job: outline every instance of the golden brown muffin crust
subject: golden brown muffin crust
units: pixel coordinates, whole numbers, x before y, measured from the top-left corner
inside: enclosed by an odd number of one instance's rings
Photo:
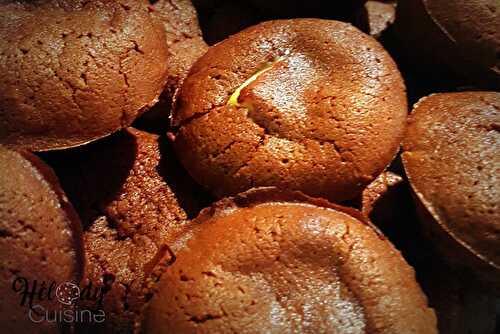
[[[500,184],[497,179],[500,174],[500,93],[494,92],[464,92],[436,94],[421,99],[415,106],[409,120],[408,132],[403,144],[404,152],[402,156],[407,175],[418,199],[432,216],[431,224],[452,238],[455,243],[483,261],[496,270],[497,278],[500,268],[500,211],[498,199],[500,198]],[[457,258],[455,262],[465,261],[463,258]]]
[[[306,193],[340,201],[354,197],[385,168],[395,155],[404,131],[407,110],[404,84],[393,60],[374,39],[345,23],[315,19],[298,19],[266,22],[247,29],[210,48],[208,52],[196,62],[177,97],[172,122],[179,127],[174,144],[181,161],[195,179],[219,197],[257,186],[271,185],[300,190]],[[233,103],[235,94],[242,86],[237,103]],[[245,86],[255,74],[257,79]]]
[[[67,282],[79,284],[83,270],[83,261],[82,233],[79,219],[63,192],[52,170],[32,153],[12,151],[0,145],[0,252],[1,256],[0,267],[0,320],[3,332],[8,333],[20,332],[49,333],[57,332],[57,324],[43,320],[43,315],[37,314],[35,318],[44,322],[36,323],[30,320],[28,313],[30,307],[27,299],[24,305],[20,305],[22,299],[21,290],[23,286],[29,290],[37,279],[39,289],[44,282],[47,290],[52,281],[57,285]],[[50,314],[62,307],[52,294],[52,301],[42,294],[34,299],[32,306],[41,305]],[[17,292],[13,290],[13,283],[16,278],[26,278],[30,287],[18,283]]]
[[[47,150],[75,146],[102,137],[130,124],[136,117],[155,103],[165,83],[167,52],[164,29],[151,18],[146,10],[140,10],[124,1],[87,1],[46,0],[42,1],[1,1],[0,6],[0,68],[2,75],[0,82],[0,143],[10,146],[28,148],[34,150]]]
[[[199,225],[184,248],[177,253],[177,260],[165,273],[145,313],[142,329],[144,333],[177,332],[187,333],[232,332],[281,332],[384,333],[436,333],[434,313],[426,305],[426,300],[415,281],[413,271],[388,241],[366,224],[325,201],[311,199],[299,193],[279,192],[274,189],[259,189],[244,193],[232,199],[225,199],[203,211],[195,221]]]

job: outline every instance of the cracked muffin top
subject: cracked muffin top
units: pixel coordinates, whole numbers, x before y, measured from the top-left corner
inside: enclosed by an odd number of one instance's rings
[[[198,203],[193,194],[196,190],[195,185],[177,162],[166,138],[129,128],[101,141],[67,152],[55,152],[57,161],[53,161],[62,183],[83,220],[86,263],[84,283],[107,291],[101,301],[88,301],[80,306],[84,309],[104,309],[107,320],[102,324],[87,324],[95,332],[129,333],[148,293],[148,284],[161,274],[162,264],[168,264],[172,257],[178,235],[190,226],[188,219],[197,213]]]
[[[28,297],[23,301],[23,292],[29,293],[37,280],[39,288],[45,285],[46,293],[54,281],[53,293],[59,284],[70,282],[78,285],[82,276],[84,263],[82,241],[82,232],[78,216],[64,194],[53,171],[36,156],[27,152],[11,151],[0,145],[0,252],[1,256],[0,267],[0,320],[4,333],[57,333],[57,324],[53,322],[34,323],[29,316],[30,307],[35,307],[35,311],[41,311],[40,306],[47,312],[54,312],[64,306],[55,299],[49,300],[42,294],[30,301]]]
[[[415,106],[409,119],[408,131],[403,143],[403,151],[402,158],[405,170],[417,199],[423,206],[428,214],[423,220],[435,235],[440,237],[437,243],[453,262],[467,263],[466,259],[471,258],[474,266],[478,265],[487,272],[491,272],[498,286],[500,274],[500,212],[499,208],[500,188],[500,157],[498,153],[500,148],[500,92],[463,92],[437,94],[431,95],[420,100]]]
[[[177,254],[177,261],[165,271],[150,302],[146,307],[140,329],[145,333],[210,333],[215,331],[221,333],[293,333],[316,332],[347,333],[436,333],[436,321],[433,311],[427,307],[426,298],[415,281],[414,272],[390,243],[370,225],[362,221],[357,211],[333,205],[324,200],[313,199],[296,192],[280,192],[272,188],[262,188],[248,191],[233,198],[225,199],[204,210],[194,222],[198,225],[190,232],[190,238]]]
[[[297,19],[266,22],[247,29],[210,48],[194,65],[175,98],[172,125],[179,128],[174,136],[174,146],[182,163],[193,177],[218,197],[237,193],[255,186],[275,186],[300,190],[308,194],[339,201],[353,198],[388,165],[395,155],[404,132],[407,109],[404,83],[393,60],[377,41],[346,23],[316,19]]]
[[[157,102],[166,80],[167,46],[165,42],[165,32],[160,23],[152,19],[144,7],[140,10],[130,1],[95,0],[91,1],[40,0],[36,1],[0,1],[0,68],[2,75],[0,82],[0,143],[10,146],[27,148],[33,150],[52,150],[79,145],[107,135],[130,124],[140,114]]]

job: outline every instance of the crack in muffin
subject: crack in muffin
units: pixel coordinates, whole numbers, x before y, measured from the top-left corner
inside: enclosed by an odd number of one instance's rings
[[[235,90],[228,100],[227,105],[230,106],[240,107],[243,106],[249,109],[253,109],[252,105],[250,101],[246,100],[240,103],[240,99],[241,91],[251,84],[253,82],[257,80],[261,75],[270,70],[278,63],[285,58],[281,57],[269,63],[265,63],[257,72],[250,77],[241,85]]]

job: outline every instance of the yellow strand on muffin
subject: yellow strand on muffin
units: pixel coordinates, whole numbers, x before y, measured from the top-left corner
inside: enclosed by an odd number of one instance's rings
[[[266,64],[263,68],[259,70],[249,78],[241,85],[236,89],[230,97],[227,103],[227,105],[238,106],[242,106],[239,102],[239,97],[242,90],[249,85],[254,81],[260,76],[271,69],[273,66],[284,59],[284,57],[279,57],[279,58],[272,62]]]

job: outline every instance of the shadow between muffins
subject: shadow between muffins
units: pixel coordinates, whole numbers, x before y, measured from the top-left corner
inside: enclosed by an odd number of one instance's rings
[[[137,149],[137,144],[135,138],[125,132],[121,131],[104,139],[85,146],[63,151],[48,152],[39,154],[55,171],[67,195],[79,214],[85,229],[89,228],[88,223],[100,213],[99,202],[106,204],[116,195],[123,184],[132,168]],[[123,142],[123,149],[108,155],[106,148],[113,146],[116,142]],[[82,163],[92,161],[91,166],[96,168],[87,168]]]

